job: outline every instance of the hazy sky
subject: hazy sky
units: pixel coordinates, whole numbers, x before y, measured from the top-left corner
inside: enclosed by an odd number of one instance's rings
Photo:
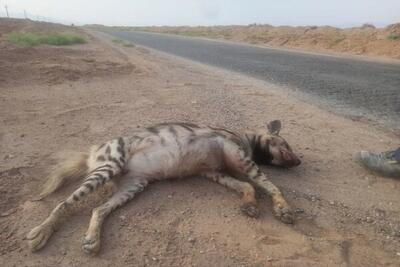
[[[4,16],[4,5],[7,4],[11,14],[22,13],[24,9],[30,14],[39,15],[57,20],[79,24],[94,23],[109,25],[218,25],[237,24],[266,23],[274,25],[329,25],[342,27],[355,26],[365,23],[372,23],[378,26],[383,26],[396,22],[400,22],[400,0],[269,0],[164,0],[42,0],[0,0],[0,16]]]

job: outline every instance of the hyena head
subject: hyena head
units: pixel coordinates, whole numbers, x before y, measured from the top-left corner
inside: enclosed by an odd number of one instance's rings
[[[277,166],[288,167],[292,167],[300,165],[301,161],[293,151],[285,139],[278,135],[281,129],[281,123],[278,119],[267,123],[268,133],[262,132],[254,145],[254,149],[253,153],[255,161],[261,164],[268,164]]]

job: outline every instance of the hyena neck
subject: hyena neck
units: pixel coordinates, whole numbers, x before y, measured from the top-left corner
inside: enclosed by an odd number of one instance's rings
[[[257,133],[251,132],[247,132],[245,135],[245,140],[247,141],[250,154],[255,162],[259,164],[265,165],[270,164],[273,158],[272,154],[270,152],[269,146],[270,138],[268,135],[264,134]]]

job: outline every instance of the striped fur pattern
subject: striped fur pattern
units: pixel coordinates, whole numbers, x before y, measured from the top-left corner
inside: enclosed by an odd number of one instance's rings
[[[248,216],[257,217],[259,213],[254,186],[259,187],[272,197],[274,215],[285,223],[292,223],[294,218],[290,207],[279,190],[259,168],[257,164],[268,164],[287,167],[299,165],[300,161],[285,140],[279,136],[281,125],[280,121],[272,121],[267,126],[268,130],[254,133],[250,132],[240,134],[221,128],[206,126],[201,126],[189,123],[165,123],[135,131],[130,138],[121,137],[98,146],[92,147],[89,155],[83,153],[76,161],[71,161],[59,172],[54,174],[42,193],[43,197],[49,195],[65,183],[69,176],[85,173],[83,183],[65,200],[58,204],[42,224],[32,229],[27,236],[28,242],[33,251],[38,250],[44,246],[52,234],[71,212],[73,206],[86,196],[96,190],[110,180],[119,180],[119,188],[115,194],[102,205],[93,210],[88,230],[83,240],[83,250],[88,253],[97,253],[100,248],[100,236],[102,224],[107,216],[114,210],[123,205],[144,189],[147,185],[158,180],[198,175],[237,191],[242,197],[242,203],[241,210]]]

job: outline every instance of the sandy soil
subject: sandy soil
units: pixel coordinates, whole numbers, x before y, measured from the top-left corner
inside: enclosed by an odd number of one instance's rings
[[[0,84],[0,244],[0,266],[342,266],[400,266],[400,220],[399,181],[372,175],[361,168],[352,159],[352,154],[361,149],[380,151],[398,146],[400,140],[387,131],[341,117],[314,106],[295,99],[290,91],[270,84],[162,54],[140,47],[125,47],[112,43],[105,35],[95,34],[90,43],[69,48],[79,51],[80,55],[92,54],[95,60],[106,60],[124,65],[134,66],[129,73],[121,72],[109,76],[107,71],[97,76],[82,74],[82,79],[71,80],[59,73],[59,83],[47,83],[34,79],[17,84],[10,82]],[[189,179],[156,183],[152,185],[130,203],[113,213],[104,226],[102,249],[97,257],[89,257],[82,251],[80,241],[88,225],[91,209],[100,203],[107,192],[95,195],[84,206],[83,210],[68,221],[52,238],[44,249],[37,253],[32,253],[27,249],[24,237],[29,230],[43,220],[54,206],[77,186],[73,185],[41,202],[32,202],[59,150],[86,150],[91,144],[98,144],[111,138],[129,134],[134,128],[167,121],[187,121],[225,126],[234,130],[253,129],[263,126],[266,121],[278,118],[283,122],[282,134],[301,156],[304,164],[293,170],[263,168],[273,182],[281,188],[298,215],[295,225],[284,225],[271,215],[271,204],[268,198],[260,193],[261,215],[257,220],[241,215],[239,197],[233,192],[213,183],[196,177]],[[61,58],[69,56],[57,47],[35,48],[48,49],[50,55],[57,52]],[[70,65],[80,64],[81,56],[71,59]]]
[[[202,26],[190,27],[186,26],[178,27],[171,27],[167,26],[159,27],[120,27],[126,30],[129,29],[134,30],[176,34],[188,36],[194,36],[248,43],[273,47],[281,47],[295,49],[299,49],[304,51],[341,53],[353,55],[360,55],[396,59],[400,59],[400,23],[396,23],[383,28],[376,28],[372,25],[368,24],[358,27],[342,29],[328,26],[304,26],[298,27],[282,26],[276,27],[269,25],[258,25],[254,24],[246,26],[216,26],[208,27]]]

